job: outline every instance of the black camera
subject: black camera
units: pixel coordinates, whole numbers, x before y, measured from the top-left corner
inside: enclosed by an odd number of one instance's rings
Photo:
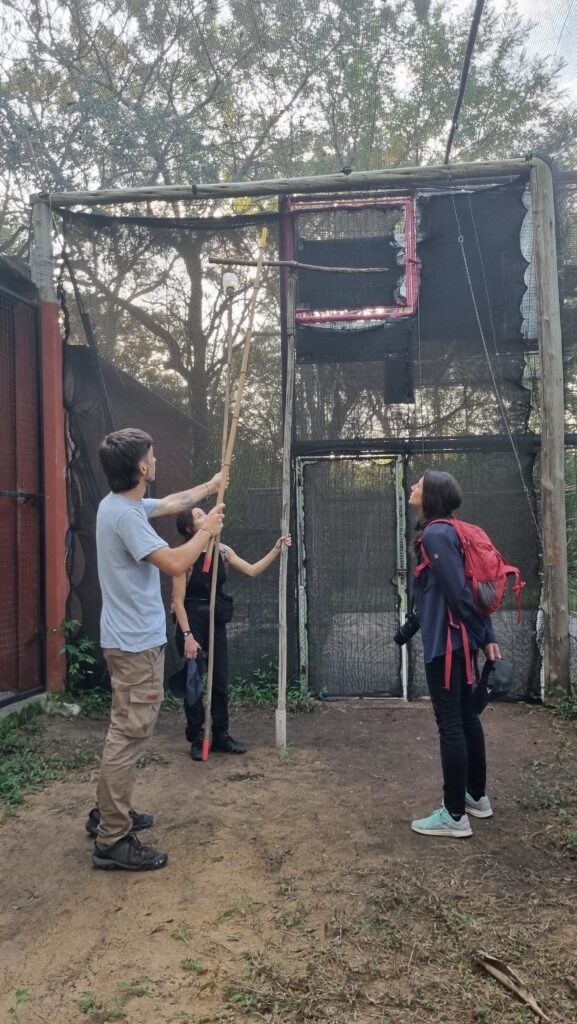
[[[418,631],[420,627],[420,623],[415,613],[411,611],[408,615],[404,623],[395,634],[393,638],[394,642],[400,646],[401,646],[408,642]]]

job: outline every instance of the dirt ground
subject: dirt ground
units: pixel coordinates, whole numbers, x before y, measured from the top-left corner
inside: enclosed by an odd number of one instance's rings
[[[74,775],[35,794],[1,826],[0,1017],[1,1024],[103,1024],[119,1019],[134,1024],[239,1021],[393,1024],[409,1022],[519,1024],[538,1018],[474,963],[477,949],[498,955],[519,973],[552,1022],[577,1021],[577,733],[575,723],[563,722],[545,710],[518,705],[488,708],[485,714],[495,818],[474,823],[474,838],[456,841],[420,837],[409,830],[410,819],[437,806],[441,795],[437,740],[430,705],[364,702],[323,705],[317,713],[289,718],[290,754],[281,762],[274,752],[274,715],[268,712],[238,713],[232,732],[251,743],[246,757],[215,755],[204,765],[189,760],[178,713],[164,713],[137,781],[135,807],[155,813],[156,829],[144,836],[169,850],[169,865],[162,871],[140,874],[96,871],[90,867],[91,841],[83,830],[96,772]],[[46,719],[46,741],[63,749],[78,742],[102,743],[106,721]]]

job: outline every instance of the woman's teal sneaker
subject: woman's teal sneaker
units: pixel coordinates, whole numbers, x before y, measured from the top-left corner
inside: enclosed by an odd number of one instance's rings
[[[411,826],[412,830],[423,835],[454,837],[457,838],[470,837],[473,833],[467,814],[463,815],[458,821],[454,820],[443,806],[433,812],[429,817],[412,821]]]

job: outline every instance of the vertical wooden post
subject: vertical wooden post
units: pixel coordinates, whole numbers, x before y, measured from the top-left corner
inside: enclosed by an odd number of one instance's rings
[[[543,608],[545,620],[544,657],[545,693],[549,699],[558,700],[570,693],[569,666],[568,587],[564,457],[564,400],[561,323],[559,297],[553,181],[550,169],[543,160],[533,159],[531,174],[531,189],[533,220],[535,270],[539,310],[539,344],[541,367],[541,490],[543,533]]]
[[[66,666],[62,650],[63,640],[60,627],[66,616],[66,605],[68,593],[68,580],[66,568],[66,533],[68,526],[66,479],[65,430],[63,395],[63,345],[59,323],[59,309],[56,299],[53,256],[51,210],[47,203],[35,202],[32,208],[31,268],[32,278],[40,292],[40,354],[42,389],[44,549],[46,632],[46,686],[49,691],[61,690],[64,686]]]
[[[289,532],[290,522],[291,470],[291,458],[295,365],[295,344],[296,274],[291,271],[288,282],[287,319],[287,355],[284,412],[282,505],[281,528],[281,535],[285,535]],[[281,549],[279,577],[279,652],[278,675],[278,702],[276,714],[276,747],[279,752],[285,750],[287,745],[286,724],[287,645],[287,594],[288,550],[284,543]]]

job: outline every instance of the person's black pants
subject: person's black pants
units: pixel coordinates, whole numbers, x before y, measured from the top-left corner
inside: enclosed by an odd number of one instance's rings
[[[425,665],[427,682],[439,733],[444,786],[444,804],[450,815],[459,816],[465,813],[465,794],[466,790],[475,800],[486,794],[486,763],[484,734],[480,719],[472,705],[472,687],[466,681],[465,659],[462,652],[455,651],[452,657],[450,688],[445,690],[445,655],[437,658]]]
[[[228,703],[228,661],[226,628],[224,624],[215,623],[213,681],[211,706],[213,733],[218,734],[227,733],[229,724]],[[209,640],[209,613],[208,606],[195,606],[186,602],[186,609],[190,629],[194,638],[205,652],[208,652]],[[184,702],[187,725],[186,730],[186,740],[191,743],[199,738],[203,732],[205,717],[204,705],[202,698],[193,705]],[[176,638],[177,646],[182,656],[184,643],[181,631],[178,628]]]

